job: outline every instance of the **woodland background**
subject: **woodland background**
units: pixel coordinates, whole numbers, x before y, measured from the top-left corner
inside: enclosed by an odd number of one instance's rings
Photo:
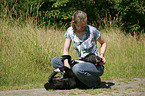
[[[69,25],[67,24],[71,21],[71,17],[73,13],[77,10],[81,10],[87,13],[88,15],[88,22],[89,24],[93,24],[97,27],[101,25],[103,27],[105,24],[106,19],[109,21],[117,18],[116,22],[115,23],[128,33],[134,34],[134,32],[139,33],[144,32],[145,24],[145,1],[143,0],[2,0],[1,2],[0,0],[1,5],[0,10],[4,12],[5,13],[7,17],[12,16],[12,18],[20,18],[23,20],[27,19],[29,17],[35,17],[36,21],[40,24],[45,22],[45,25],[49,24],[57,23],[58,25],[62,25],[64,24]],[[4,11],[6,10],[10,10],[8,11]],[[4,9],[5,7],[5,10],[2,10]]]

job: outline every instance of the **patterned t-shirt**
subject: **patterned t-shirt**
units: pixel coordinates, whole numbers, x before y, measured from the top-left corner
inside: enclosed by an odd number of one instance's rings
[[[73,29],[72,26],[68,28],[64,36],[67,38],[71,39],[73,43],[73,47],[74,47],[78,54],[79,58],[80,59],[84,57],[90,53],[93,53],[97,55],[98,56],[99,54],[97,50],[96,40],[100,37],[100,33],[95,27],[88,25],[87,25],[84,33],[81,39],[79,38],[78,38]]]

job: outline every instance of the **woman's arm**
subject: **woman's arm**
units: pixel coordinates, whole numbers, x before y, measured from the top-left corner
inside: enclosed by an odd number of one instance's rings
[[[106,50],[106,42],[103,36],[101,34],[100,36],[97,40],[101,45],[100,57],[104,60],[103,61],[104,65],[106,62],[105,57],[104,59],[104,55]]]
[[[71,43],[71,39],[67,38],[65,40],[63,52],[63,55],[69,55],[69,51]],[[70,67],[70,66],[68,62],[68,59],[65,59],[64,62],[64,66],[68,67],[69,69]]]

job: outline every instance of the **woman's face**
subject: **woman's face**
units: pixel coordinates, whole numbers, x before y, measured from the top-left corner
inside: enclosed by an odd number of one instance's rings
[[[86,21],[81,21],[83,22],[79,22],[75,24],[75,26],[78,32],[79,31],[80,32],[85,31],[87,23]]]

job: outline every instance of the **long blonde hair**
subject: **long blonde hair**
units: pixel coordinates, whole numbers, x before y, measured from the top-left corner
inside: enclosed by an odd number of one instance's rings
[[[78,22],[85,21],[87,22],[87,14],[84,12],[79,10],[75,12],[74,13],[72,16],[72,20],[71,25],[73,28],[75,32],[76,30],[74,23],[77,24]]]

